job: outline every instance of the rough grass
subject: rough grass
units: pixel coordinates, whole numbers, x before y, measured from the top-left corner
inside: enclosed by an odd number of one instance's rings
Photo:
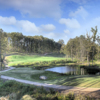
[[[75,93],[63,94],[59,93],[59,92],[52,90],[54,89],[49,89],[49,91],[47,91],[42,87],[37,87],[33,85],[24,84],[14,81],[8,81],[4,83],[0,86],[0,98],[3,98],[0,100],[7,100],[5,99],[9,100],[7,99],[12,100],[81,100],[79,99],[84,100],[92,100],[92,98],[85,96],[81,96],[80,94],[76,95],[73,94]]]

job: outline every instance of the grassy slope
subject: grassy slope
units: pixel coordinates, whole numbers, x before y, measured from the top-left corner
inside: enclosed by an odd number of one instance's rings
[[[11,76],[12,77],[22,79],[33,81],[45,83],[54,84],[64,85],[69,86],[69,85],[71,86],[86,87],[100,88],[100,76],[92,76],[92,77],[88,75],[80,76],[80,78],[79,76],[71,76],[61,75],[56,73],[50,72],[45,72],[42,70],[31,70],[31,68],[16,68],[16,69],[6,72],[0,73],[3,75]],[[41,75],[45,75],[49,78],[47,80],[43,80],[39,79],[40,74]],[[78,77],[79,77],[78,79],[77,77]]]
[[[27,55],[13,55],[11,56],[7,56],[6,59],[9,63],[9,66],[14,64],[27,63],[33,62],[46,61],[51,61],[56,60],[67,59],[63,57],[56,57],[46,56],[32,55],[33,56]]]

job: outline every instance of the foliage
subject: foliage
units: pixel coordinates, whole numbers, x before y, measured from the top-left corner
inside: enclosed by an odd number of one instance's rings
[[[51,89],[48,91],[47,91],[42,87],[37,87],[32,85],[28,85],[13,81],[8,81],[4,83],[3,83],[1,87],[0,85],[0,96],[5,96],[5,98],[8,97],[6,98],[10,98],[10,100],[26,100],[25,98],[27,98],[27,100],[78,100],[76,98],[80,97],[80,95],[75,96],[73,93],[70,93],[66,95],[60,94],[59,92],[55,91],[52,89]],[[84,95],[82,100],[86,100],[88,98],[85,96]],[[90,96],[88,100],[91,100]]]
[[[57,42],[56,42],[52,39],[47,38],[42,36],[25,36],[21,33],[15,32],[10,33],[8,35],[10,48],[12,51],[16,51],[20,52],[21,50],[21,52],[34,53],[44,53],[48,52],[59,51],[61,47],[61,43]]]
[[[74,38],[69,40],[66,45],[62,45],[60,52],[61,52],[72,58],[73,61],[73,58],[77,58],[78,59],[82,62],[87,59],[87,61],[90,65],[90,60],[92,60],[92,66],[93,64],[93,59],[95,59],[97,53],[100,53],[96,50],[99,50],[98,44],[95,43],[98,38],[98,42],[99,40],[99,36],[97,39],[97,27],[94,28],[96,29],[92,28],[91,29],[92,34],[93,33],[91,37],[87,32],[86,36],[80,35],[82,36],[76,37]]]
[[[4,61],[3,63],[7,49],[7,45],[8,44],[7,40],[8,42],[7,37],[7,33],[3,32],[2,28],[1,30],[0,28],[0,69],[1,71],[4,63]]]

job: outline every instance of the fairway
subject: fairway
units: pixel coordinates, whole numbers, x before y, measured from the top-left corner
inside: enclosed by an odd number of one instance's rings
[[[6,59],[8,61],[8,65],[11,66],[14,64],[27,63],[33,63],[38,62],[47,61],[50,62],[48,61],[60,60],[64,60],[67,58],[61,57],[56,57],[46,56],[34,55],[30,56],[32,55],[10,55],[12,56],[7,56]]]
[[[32,55],[34,56],[24,55],[25,56],[21,55],[14,55],[6,57],[7,60],[11,62],[25,62],[38,61],[50,61],[59,59],[63,59],[65,58],[57,57],[48,57],[44,56]]]

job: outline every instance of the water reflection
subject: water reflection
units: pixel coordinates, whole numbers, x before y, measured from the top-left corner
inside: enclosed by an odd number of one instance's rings
[[[64,66],[60,67],[55,67],[47,69],[46,70],[46,71],[50,71],[60,73],[65,73],[71,75],[86,75],[87,74],[85,70],[83,69],[85,68],[82,68],[74,66]]]

